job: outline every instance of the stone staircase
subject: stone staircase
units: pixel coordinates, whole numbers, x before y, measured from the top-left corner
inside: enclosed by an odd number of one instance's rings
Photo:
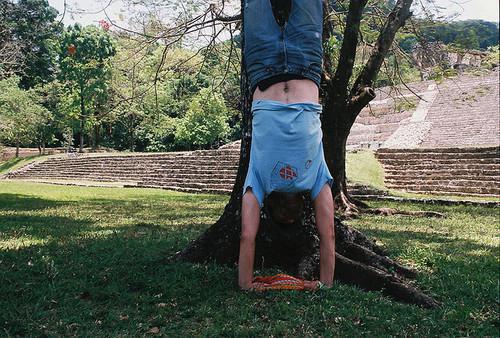
[[[196,151],[182,155],[168,161],[164,161],[152,172],[148,175],[145,175],[141,181],[136,184],[140,187],[159,188],[194,193],[212,193],[227,194],[231,193],[236,177],[239,158],[239,147],[234,146],[213,150],[204,150]]]
[[[17,170],[6,174],[7,179],[25,179],[50,182],[55,180],[73,182],[119,182],[128,187],[144,187],[159,188],[196,193],[230,193],[235,182],[239,158],[239,142],[216,150],[208,150],[187,152],[143,154],[79,154],[73,157],[68,155],[51,157],[41,162],[32,162]]]
[[[7,174],[7,178],[12,179],[62,179],[86,181],[121,182],[128,182],[132,183],[141,181],[143,177],[149,175],[165,161],[171,161],[178,157],[183,156],[185,153],[163,153],[161,154],[136,154],[132,155],[124,154],[120,155],[106,154],[85,154],[57,156],[51,157],[44,161],[38,162],[34,161],[23,167]]]
[[[74,157],[65,156],[55,156],[40,162],[32,162],[17,170],[7,174],[7,179],[18,179],[33,180],[50,183],[66,184],[100,185],[107,182],[117,182],[126,187],[158,188],[193,193],[208,193],[227,194],[231,193],[236,177],[239,159],[240,147],[241,142],[237,141],[224,146],[216,150],[203,150],[190,152],[143,154],[85,154]],[[350,184],[349,189],[352,195],[380,195],[385,193],[362,185]]]
[[[382,163],[385,174],[385,183],[388,188],[417,193],[448,195],[481,196],[500,197],[500,147],[490,147],[488,148],[448,148],[426,149],[379,149],[376,153],[377,159]]]

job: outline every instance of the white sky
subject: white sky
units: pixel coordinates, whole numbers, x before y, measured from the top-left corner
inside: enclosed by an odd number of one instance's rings
[[[499,22],[499,0],[434,0],[436,5],[440,7],[443,14],[451,16],[457,14],[456,20],[479,19],[495,22]],[[77,10],[70,13],[66,13],[64,20],[64,24],[71,24],[78,22],[84,25],[95,24],[100,20],[105,18],[104,13],[96,13],[106,5],[110,0],[66,0],[73,10]],[[112,4],[108,10],[111,19],[116,20],[118,24],[123,23],[127,14],[125,9],[119,0],[112,0]],[[49,4],[58,10],[62,16],[64,5],[64,0],[48,0]],[[86,13],[82,14],[78,13],[78,9]]]

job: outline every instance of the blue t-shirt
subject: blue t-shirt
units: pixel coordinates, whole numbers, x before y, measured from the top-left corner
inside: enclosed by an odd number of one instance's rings
[[[314,103],[296,103],[286,104],[281,102],[268,100],[258,100],[253,102],[252,107],[253,120],[252,125],[252,138],[249,167],[244,186],[243,194],[250,186],[261,207],[266,196],[274,191],[293,193],[307,191],[311,191],[311,197],[315,199],[325,184],[332,184],[332,177],[324,159],[320,116],[322,109],[321,105]]]

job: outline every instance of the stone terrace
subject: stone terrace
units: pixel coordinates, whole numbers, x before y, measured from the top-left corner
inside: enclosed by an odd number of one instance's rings
[[[234,183],[239,156],[239,149],[226,148],[219,150],[214,150],[172,153],[138,154],[109,155],[103,154],[87,154],[74,156],[54,156],[42,162],[33,162],[7,175],[8,179],[56,180],[108,182],[121,182],[128,186],[157,187],[180,191],[225,193],[230,192]]]
[[[469,75],[463,75],[445,80],[441,83],[430,81],[408,84],[408,88],[402,86],[394,88],[385,87],[376,90],[377,96],[367,108],[363,109],[353,126],[347,143],[349,149],[366,148],[375,149],[382,148],[393,148],[397,149],[420,148],[477,147],[497,146],[500,142],[499,85],[499,71],[494,71],[481,76]]]
[[[448,195],[479,196],[500,197],[500,148],[494,147],[492,148],[445,148],[423,149],[381,149],[377,151],[376,156],[383,163],[386,187],[409,192]]]
[[[33,162],[6,175],[8,179],[24,179],[50,183],[67,184],[100,185],[108,186],[107,182],[117,182],[120,186],[157,188],[194,193],[208,193],[229,194],[232,190],[236,178],[241,142],[237,141],[215,150],[203,150],[190,152],[143,154],[87,154],[74,156],[54,156],[42,162]],[[358,195],[375,195],[381,193],[364,186],[350,185],[351,193]]]
[[[464,76],[446,81],[437,87],[440,93],[429,110],[426,120],[433,125],[425,139],[419,146],[425,148],[467,147],[490,146],[498,146],[500,141],[499,84],[499,72],[494,72],[486,76]]]
[[[410,119],[418,107],[419,100],[414,93],[422,96],[428,91],[428,87],[434,84],[433,80],[408,85],[408,88],[404,86],[392,87],[385,87],[376,89],[377,98],[361,111],[352,128],[347,143],[348,149],[357,149],[361,148],[370,149],[378,149],[391,137],[401,124]]]

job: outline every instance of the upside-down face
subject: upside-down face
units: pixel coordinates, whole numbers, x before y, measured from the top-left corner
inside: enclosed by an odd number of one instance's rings
[[[299,193],[288,193],[272,192],[268,197],[269,213],[274,222],[282,224],[289,225],[297,223],[301,219],[304,207],[304,202],[303,195]]]

